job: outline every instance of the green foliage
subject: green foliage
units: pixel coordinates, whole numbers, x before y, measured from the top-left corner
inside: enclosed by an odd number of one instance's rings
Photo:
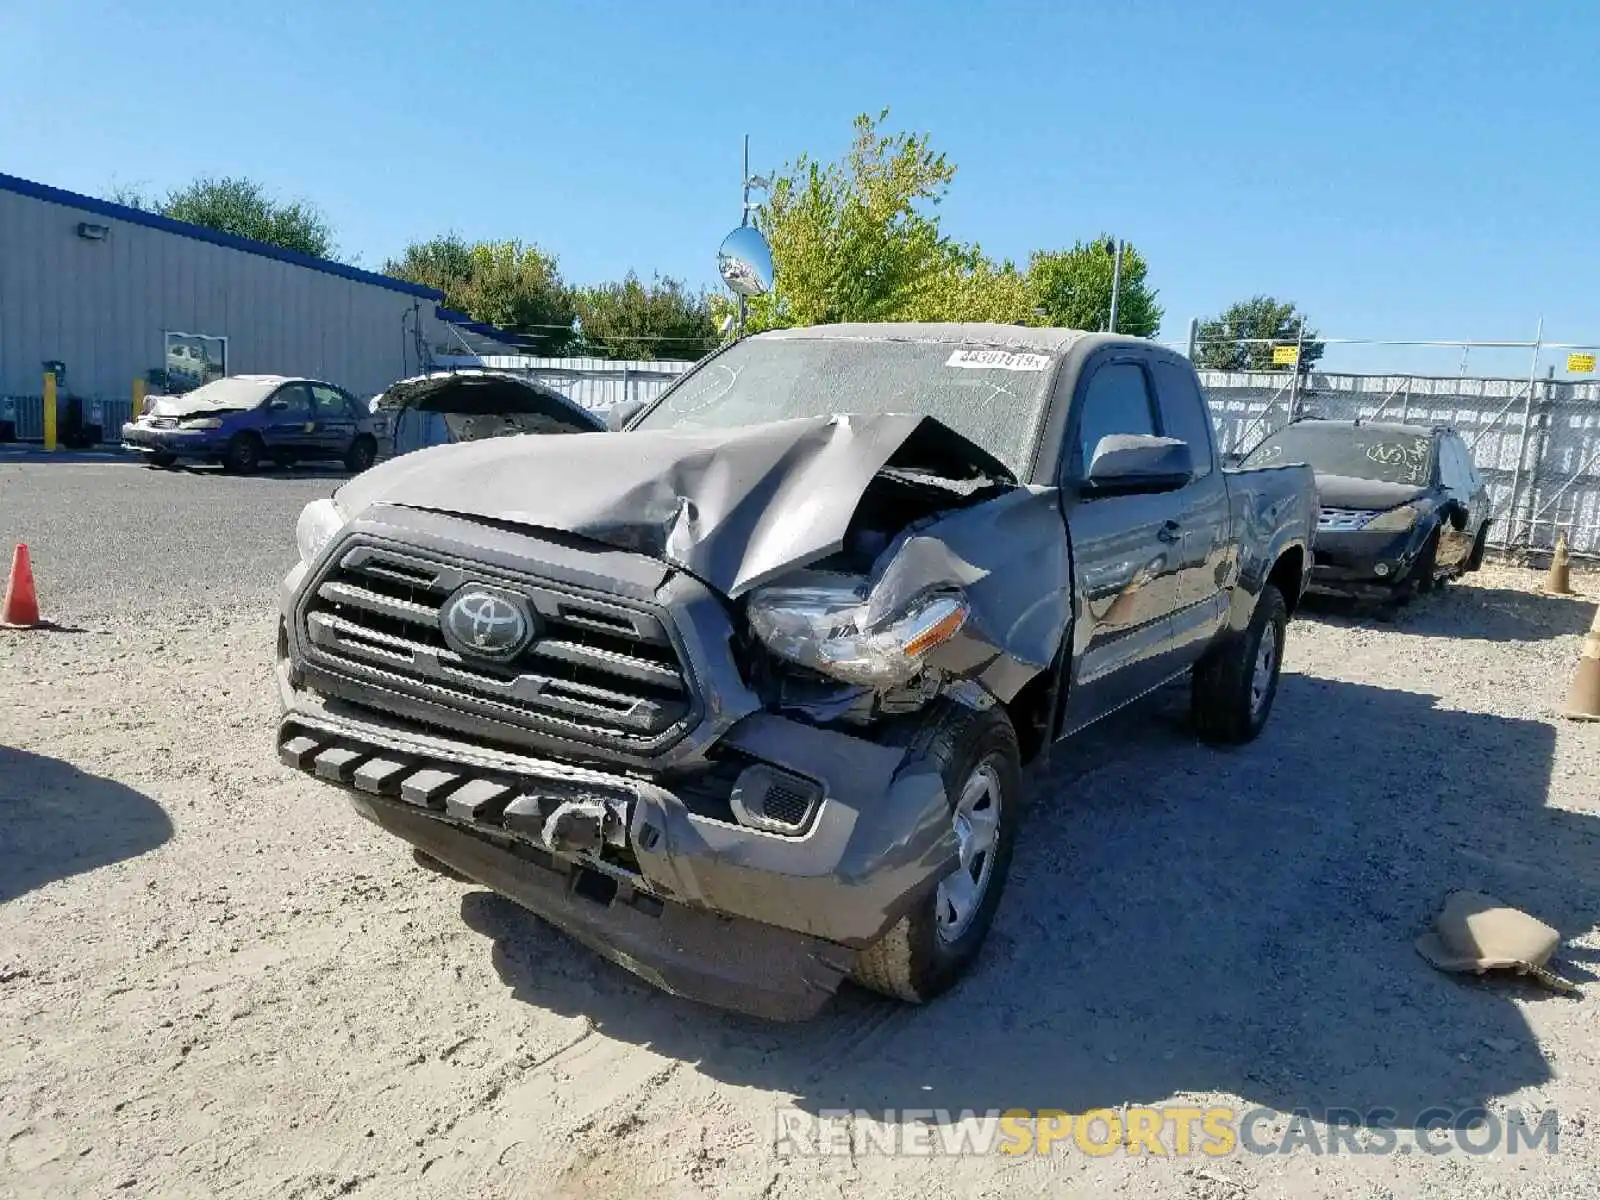
[[[1273,345],[1262,342],[1250,343],[1243,339],[1270,339],[1276,344],[1294,346],[1299,335],[1302,316],[1293,303],[1259,295],[1230,305],[1218,316],[1200,322],[1197,329],[1195,364],[1204,369],[1235,371],[1264,371],[1276,369],[1272,361]],[[1303,374],[1322,357],[1326,345],[1316,340],[1316,331],[1307,323],[1298,367]]]
[[[1089,243],[1080,241],[1067,251],[1037,251],[1031,257],[1028,275],[1037,306],[1044,311],[1044,323],[1061,327],[1093,331],[1108,330],[1115,269],[1115,239],[1105,233]],[[1124,245],[1115,332],[1142,337],[1153,337],[1159,329],[1164,311],[1156,302],[1156,292],[1147,286],[1147,263],[1134,246]]]
[[[631,270],[623,281],[582,288],[576,292],[575,303],[580,329],[580,344],[573,353],[620,359],[697,358],[715,347],[718,337],[707,295],[691,293],[678,279],[656,277],[647,286]]]
[[[766,200],[756,211],[756,223],[771,245],[778,275],[774,292],[751,300],[748,330],[845,321],[896,320],[925,305],[939,275],[948,269],[955,251],[939,231],[937,219],[924,210],[941,200],[956,170],[943,155],[933,152],[926,136],[882,133],[887,108],[875,120],[864,114],[855,119],[853,144],[841,161],[824,164],[803,155],[774,180]]]
[[[536,247],[515,240],[469,243],[452,233],[408,246],[400,258],[385,263],[383,273],[444,291],[446,307],[518,334],[530,353],[553,356],[565,353],[576,337],[573,325],[578,313],[572,291],[561,278],[555,258]]]
[[[202,177],[159,200],[152,200],[133,188],[117,188],[110,199],[130,207],[321,258],[330,257],[335,251],[331,227],[320,211],[306,201],[283,202],[273,199],[262,185],[246,178],[232,177]]]
[[[1106,236],[1065,251],[1035,252],[1027,270],[988,258],[977,245],[964,245],[944,235],[934,210],[946,194],[957,170],[923,135],[886,133],[887,108],[875,117],[857,116],[851,148],[839,162],[823,163],[804,155],[780,172],[754,216],[772,248],[777,278],[773,294],[750,300],[747,330],[844,321],[988,321],[1017,324],[1049,324],[1094,330],[1107,328],[1114,263]],[[1152,337],[1160,327],[1163,312],[1147,282],[1147,262],[1133,247],[1125,248],[1118,312],[1118,331]],[[733,315],[737,303],[721,296],[711,302],[714,319]]]

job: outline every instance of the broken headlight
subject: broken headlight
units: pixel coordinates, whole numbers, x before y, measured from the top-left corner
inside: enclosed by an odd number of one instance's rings
[[[913,599],[886,616],[875,618],[867,581],[861,576],[816,573],[759,589],[750,596],[747,613],[752,631],[774,655],[839,680],[880,689],[911,680],[921,669],[927,653],[959,632],[968,618],[968,606],[961,594],[949,591],[929,592]]]
[[[1416,505],[1408,504],[1381,513],[1368,520],[1360,527],[1365,530],[1376,532],[1398,532],[1412,528],[1421,515],[1421,511]]]
[[[336,501],[329,499],[318,499],[307,504],[298,518],[296,528],[296,543],[302,563],[309,565],[349,519]]]

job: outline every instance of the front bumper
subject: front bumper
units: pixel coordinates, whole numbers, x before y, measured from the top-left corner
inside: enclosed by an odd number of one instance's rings
[[[122,428],[122,448],[128,451],[146,455],[166,455],[176,458],[212,458],[222,453],[222,443],[217,440],[215,431],[207,430],[159,429],[127,422]]]
[[[857,950],[877,940],[957,864],[956,845],[942,779],[930,770],[905,770],[902,751],[760,712],[742,719],[718,742],[723,751],[808,775],[823,785],[823,799],[803,835],[767,834],[709,814],[667,782],[575,766],[441,736],[297,686],[293,665],[280,656],[278,677],[283,713],[277,738],[282,761],[344,789],[360,814],[465,875],[527,908],[609,958],[670,993],[773,1020],[801,1020],[818,1013],[849,971]],[[542,826],[559,803],[580,797],[601,802],[608,813],[603,844],[593,851],[554,854],[541,839]]]
[[[1314,593],[1358,596],[1390,594],[1411,569],[1422,543],[1417,529],[1396,532],[1370,532],[1364,531],[1318,532],[1314,538],[1312,571],[1309,591]]]

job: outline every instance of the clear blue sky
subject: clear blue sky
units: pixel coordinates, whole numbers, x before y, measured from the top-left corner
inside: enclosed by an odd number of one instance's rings
[[[711,285],[717,241],[737,221],[740,136],[751,133],[753,166],[764,173],[805,152],[832,158],[845,148],[853,115],[889,105],[893,126],[927,132],[959,167],[943,216],[947,232],[1014,259],[1109,229],[1141,247],[1168,315],[1163,337],[1182,338],[1190,319],[1258,291],[1295,299],[1328,336],[1531,340],[1542,313],[1547,340],[1600,342],[1600,295],[1595,286],[1600,8],[1591,1],[1417,3],[1365,0],[1305,7],[1280,3],[819,3],[761,4],[340,2],[233,5],[212,0],[0,0],[0,170],[92,194],[131,184],[160,192],[202,173],[241,173],[320,206],[335,225],[342,256],[374,268],[410,240],[453,229],[469,237],[519,237],[555,252],[568,279],[584,282],[652,270]],[[1328,366],[1457,371],[1459,352],[1330,351]],[[1526,374],[1529,356],[1474,352],[1470,368]]]

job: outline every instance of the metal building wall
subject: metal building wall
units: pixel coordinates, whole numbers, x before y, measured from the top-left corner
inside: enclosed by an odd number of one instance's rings
[[[127,401],[134,378],[164,365],[164,330],[228,337],[228,372],[302,374],[326,379],[368,396],[417,369],[411,322],[420,314],[426,330],[433,321],[434,300],[0,188],[0,396],[38,396],[43,360],[64,361],[68,386],[77,395],[115,403]],[[76,231],[83,220],[110,227],[104,241],[84,240]]]

